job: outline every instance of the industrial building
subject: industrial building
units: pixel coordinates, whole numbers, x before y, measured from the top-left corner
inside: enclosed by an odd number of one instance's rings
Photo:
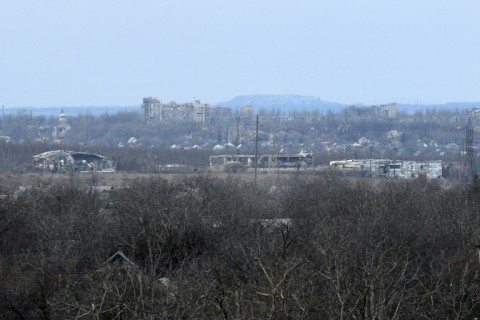
[[[233,154],[227,155],[217,155],[209,157],[210,167],[222,167],[227,168],[233,166],[248,168],[255,168],[255,159],[257,159],[257,168],[305,168],[313,165],[313,154],[302,152],[298,154],[276,154],[248,155]]]
[[[346,171],[356,171],[368,176],[375,177],[402,178],[416,178],[420,176],[424,176],[431,179],[442,177],[442,161],[408,161],[400,160],[378,159],[359,159],[357,160],[349,160],[331,161],[330,166]]]
[[[351,106],[344,108],[344,114],[349,117],[366,118],[376,117],[383,118],[396,118],[397,114],[397,106],[396,103],[381,105],[375,105],[367,107]]]
[[[114,161],[100,155],[90,153],[61,150],[52,150],[54,151],[49,151],[33,156],[33,164],[36,169],[53,172],[91,172],[95,173],[110,172],[116,172],[116,165]]]

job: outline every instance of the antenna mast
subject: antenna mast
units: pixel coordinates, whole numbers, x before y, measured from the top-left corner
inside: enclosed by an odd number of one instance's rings
[[[472,181],[476,178],[477,174],[476,170],[475,157],[473,148],[474,136],[474,131],[472,123],[470,117],[466,128],[466,140],[465,144],[466,152],[466,164],[468,167],[468,180]]]
[[[255,147],[255,153],[254,172],[254,182],[256,186],[257,180],[257,176],[258,158],[258,150],[259,132],[259,117],[257,113],[256,118],[256,128]]]

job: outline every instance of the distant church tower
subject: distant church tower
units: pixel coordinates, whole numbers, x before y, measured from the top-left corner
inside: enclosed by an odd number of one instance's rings
[[[62,108],[59,118],[57,126],[54,127],[54,131],[52,132],[53,142],[56,143],[63,143],[65,139],[67,132],[71,129],[70,125],[68,125],[64,111]]]

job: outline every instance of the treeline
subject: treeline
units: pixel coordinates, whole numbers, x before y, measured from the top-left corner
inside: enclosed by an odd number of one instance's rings
[[[82,186],[73,178],[64,184],[40,180],[14,198],[4,198],[0,203],[0,319],[440,319],[471,319],[480,315],[480,267],[477,248],[480,232],[478,187],[460,186],[445,190],[423,179],[375,183],[343,180],[335,176],[298,177],[283,181],[262,181],[258,185],[232,178],[222,179],[204,175],[171,181],[155,178],[134,181],[105,195]],[[120,249],[132,264],[115,263],[106,260]]]
[[[335,160],[359,156],[388,157],[394,159],[416,158],[427,159],[440,159],[446,161],[458,161],[465,139],[465,123],[460,122],[460,118],[465,120],[468,115],[466,110],[444,111],[428,110],[411,115],[399,113],[396,119],[376,118],[356,118],[347,116],[342,113],[294,112],[290,120],[279,120],[280,112],[260,110],[262,120],[259,125],[261,140],[259,147],[260,153],[271,153],[282,149],[287,153],[296,153],[303,149],[320,153],[325,152],[328,158]],[[253,153],[255,148],[255,117],[236,117],[214,118],[206,125],[193,121],[147,119],[138,112],[120,112],[115,114],[106,114],[95,116],[88,113],[75,116],[66,116],[70,128],[63,143],[74,146],[96,146],[112,148],[132,145],[138,147],[168,149],[174,145],[180,148],[199,146],[211,152],[216,144],[226,145],[228,142],[243,146],[239,152],[246,153]],[[1,135],[10,137],[15,141],[30,143],[36,140],[51,142],[53,127],[59,123],[56,117],[34,116],[25,112],[14,115],[5,115],[0,124]],[[399,139],[392,140],[388,132],[398,131]],[[364,145],[352,148],[360,139],[367,141]],[[478,126],[478,119],[472,117],[473,125]],[[135,138],[133,144],[128,144],[129,138]],[[459,115],[458,122],[452,121]]]

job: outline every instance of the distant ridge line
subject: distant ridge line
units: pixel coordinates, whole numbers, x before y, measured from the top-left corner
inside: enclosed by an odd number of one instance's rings
[[[347,104],[323,100],[318,97],[305,95],[291,94],[283,94],[279,95],[267,94],[254,94],[250,95],[240,95],[235,97],[228,101],[216,103],[204,101],[214,107],[228,107],[234,109],[238,109],[246,105],[252,105],[256,113],[262,110],[278,110],[283,112],[294,111],[301,111],[340,112],[346,107],[350,105],[363,106],[369,106],[369,104]],[[135,106],[67,106],[41,107],[12,107],[4,106],[5,115],[27,112],[35,116],[42,115],[46,116],[57,115],[63,110],[67,116],[76,116],[82,114],[88,114],[96,116],[108,113],[113,114],[124,112],[133,112],[140,111],[140,102],[142,97],[139,97],[139,104]],[[409,113],[430,109],[445,110],[449,110],[475,108],[480,108],[480,102],[452,102],[431,104],[411,103],[397,103],[398,111]],[[395,101],[389,101],[384,104],[397,102]]]

